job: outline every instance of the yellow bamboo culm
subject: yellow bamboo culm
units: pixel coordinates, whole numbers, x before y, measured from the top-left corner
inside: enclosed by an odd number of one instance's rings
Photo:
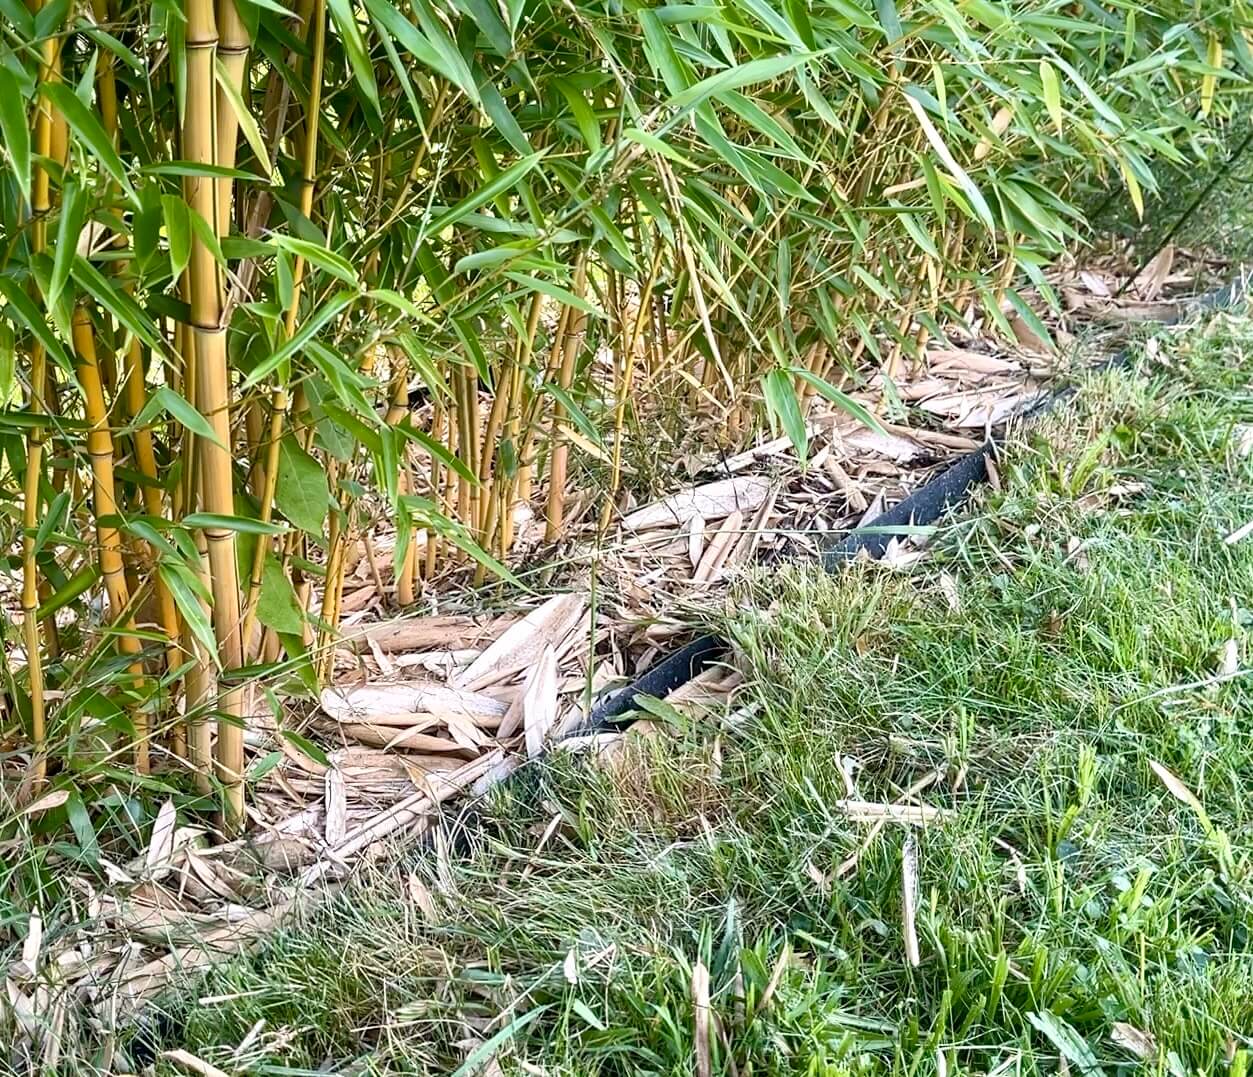
[[[41,636],[38,618],[40,579],[35,541],[39,520],[39,500],[45,432],[42,426],[34,425],[28,435],[23,497],[22,591],[23,643],[26,653],[30,701],[32,758],[29,774],[29,790],[33,793],[43,782],[46,775],[46,709]],[[39,162],[51,154],[53,120],[50,103],[41,95],[35,99],[32,146],[34,151],[31,193],[31,247],[36,254],[46,247],[46,218],[51,207],[49,175]],[[45,413],[43,394],[47,379],[46,351],[37,340],[31,350],[29,409],[33,416]],[[48,35],[42,43],[38,78],[41,82],[50,77],[59,45],[56,35]],[[41,0],[36,0],[36,12],[43,6]]]
[[[205,512],[227,516],[234,515],[233,469],[231,456],[230,393],[222,276],[209,245],[198,235],[194,236],[188,268],[192,333],[195,351],[195,401],[215,436],[196,439],[201,507]],[[201,164],[217,165],[216,84],[217,21],[212,0],[185,0],[187,105],[183,129],[183,151],[188,160]],[[203,528],[213,602],[213,623],[220,664],[227,673],[242,666],[239,586],[235,550],[235,532],[227,528],[214,526]],[[244,816],[242,696],[240,687],[234,685],[221,692],[216,705],[219,713],[215,759],[218,778],[224,790],[224,829],[231,833],[239,828]],[[215,238],[222,233],[215,182],[206,176],[187,176],[184,181],[184,197],[191,211],[200,215]]]
[[[642,330],[650,310],[653,291],[660,270],[661,251],[659,247],[648,276],[638,298],[638,304],[630,333],[623,335],[621,361],[616,389],[610,479],[599,523],[600,532],[606,531],[611,521],[621,480],[622,456],[626,411],[631,395],[636,362],[636,351]]]
[[[217,0],[216,13],[219,38],[216,51],[216,58],[221,68],[220,77],[229,82],[240,96],[244,95],[249,53],[251,42],[247,27],[240,16],[236,0]],[[217,164],[230,169],[235,166],[238,135],[238,121],[226,90],[219,84],[216,94],[216,140]],[[215,182],[219,226],[224,234],[229,231],[233,188],[233,178],[221,175]]]
[[[554,401],[550,431],[549,483],[545,541],[554,542],[560,537],[563,521],[568,454],[569,447],[561,429],[561,420],[566,411],[558,401]],[[559,388],[568,391],[573,382],[573,375],[586,320],[586,312],[570,310],[571,326],[565,335],[563,355],[558,377]],[[586,283],[586,257],[581,255],[576,270],[572,292],[581,299]]]
[[[118,650],[125,655],[138,657],[143,646],[136,636],[130,608],[131,599],[122,552],[121,536],[116,526],[101,521],[116,518],[118,511],[114,489],[114,449],[96,349],[94,328],[86,309],[80,305],[75,311],[72,321],[72,333],[76,364],[76,375],[83,394],[86,418],[88,423],[87,446],[93,477],[93,512],[96,522],[99,565],[108,600],[109,619],[117,636]],[[141,709],[132,713],[135,730],[135,767],[140,774],[150,770],[149,731],[146,713]],[[136,662],[129,667],[132,675],[142,677],[142,663]]]

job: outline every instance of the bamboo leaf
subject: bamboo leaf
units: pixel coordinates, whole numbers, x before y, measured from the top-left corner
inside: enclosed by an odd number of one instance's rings
[[[479,485],[479,478],[471,469],[444,444],[423,431],[413,427],[409,417],[393,428],[396,433],[418,445],[461,478],[473,485]]]
[[[11,277],[0,276],[0,293],[7,301],[5,311],[16,326],[27,329],[61,368],[67,372],[73,370],[73,363],[41,312]]]
[[[99,121],[84,105],[66,84],[52,82],[42,82],[39,90],[61,114],[78,138],[122,189],[136,208],[140,208],[138,196],[128,177],[122,161]]]
[[[302,634],[304,626],[304,614],[291,582],[281,563],[271,554],[267,554],[263,567],[262,584],[256,608],[256,617],[260,623],[279,632],[291,635]]]
[[[195,575],[182,563],[164,558],[158,565],[158,575],[173,599],[180,615],[201,647],[220,669],[216,639],[210,619],[202,603],[202,587]]]
[[[191,528],[208,528],[216,530],[228,530],[244,534],[271,536],[283,534],[288,531],[284,526],[246,517],[200,512],[186,515],[182,520],[183,526]]]
[[[446,229],[493,200],[499,195],[511,189],[543,159],[546,151],[541,150],[521,159],[504,170],[500,174],[453,207],[447,210],[433,221],[428,230],[428,234],[437,235]]]
[[[259,127],[236,85],[219,58],[215,58],[215,75],[218,87],[223,91],[244,137],[258,162],[270,177],[272,182],[277,182],[279,178],[270,161],[269,154]]]
[[[162,194],[161,202],[166,231],[171,269],[173,279],[178,280],[189,264],[191,249],[191,230],[190,211],[181,198],[173,195]]]
[[[837,388],[821,377],[804,368],[793,367],[791,373],[810,384],[820,395],[875,432],[882,434],[887,433],[878,418],[855,399]]]
[[[73,176],[66,179],[62,194],[62,204],[53,253],[53,266],[45,298],[48,308],[54,308],[70,276],[80,234],[84,225],[88,194]]]
[[[1062,135],[1064,127],[1064,117],[1061,100],[1060,87],[1055,68],[1047,59],[1041,59],[1039,67],[1044,101],[1057,133]]]
[[[356,81],[376,114],[381,114],[378,90],[374,75],[374,70],[353,11],[348,0],[329,0],[327,5],[341,39]]]
[[[337,253],[323,246],[287,235],[275,235],[273,238],[276,245],[287,250],[352,287],[360,287],[360,280],[355,270],[349,261]]]
[[[588,300],[559,285],[520,272],[508,272],[504,274],[508,279],[530,291],[537,291],[554,299],[564,305],[572,307],[597,318],[605,318],[605,313]]]
[[[714,96],[753,83],[768,82],[804,64],[819,54],[807,52],[762,58],[732,67],[702,80],[672,97],[666,105],[675,109],[691,109]]]
[[[763,376],[761,385],[768,413],[773,424],[779,425],[792,443],[799,458],[803,461],[807,458],[808,434],[789,370],[776,367]]]
[[[276,504],[282,515],[296,527],[314,536],[322,536],[330,504],[330,497],[326,472],[299,444],[293,435],[288,434],[281,443],[279,451]]]
[[[306,321],[292,338],[278,350],[258,364],[243,381],[242,389],[250,388],[266,378],[282,364],[300,351],[319,331],[357,298],[357,294],[353,292],[339,292],[323,305]]]
[[[92,296],[116,319],[118,323],[158,354],[165,353],[165,342],[155,324],[130,295],[119,289],[92,264],[80,255],[74,255],[72,273],[75,280],[86,293]]]
[[[875,8],[889,45],[894,44],[905,34],[895,0],[875,0]]]
[[[913,112],[929,143],[968,198],[982,223],[992,232],[995,228],[995,223],[988,205],[978,187],[953,156],[943,138],[933,124],[922,106],[907,87],[905,94],[905,100]]]
[[[29,205],[31,194],[31,159],[30,138],[25,109],[25,99],[15,76],[4,66],[0,64],[0,133],[3,137],[3,149],[15,176],[24,201]]]
[[[151,425],[163,413],[168,414],[179,424],[196,435],[224,448],[207,419],[188,401],[168,386],[158,386],[153,391],[140,413],[125,430],[130,431]]]

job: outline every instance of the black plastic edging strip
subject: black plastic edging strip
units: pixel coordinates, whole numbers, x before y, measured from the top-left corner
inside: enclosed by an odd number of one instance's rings
[[[962,457],[936,477],[862,528],[853,530],[821,552],[820,563],[830,573],[864,553],[877,560],[883,557],[891,540],[910,534],[910,528],[932,524],[948,511],[962,504],[975,486],[988,479],[988,457],[995,454],[1000,441],[992,439]],[[663,697],[714,664],[729,648],[727,641],[713,634],[701,636],[652,666],[634,681],[596,704],[585,721],[566,736],[581,736],[603,730],[617,718],[635,709],[636,700],[641,696]],[[1232,282],[1190,302],[1187,307],[1209,310],[1233,305],[1237,299],[1248,293],[1248,278],[1242,270]],[[1073,395],[1074,386],[1062,386],[1045,394],[1017,418],[1033,418]],[[1093,369],[1122,366],[1130,361],[1130,352],[1125,349]],[[1171,325],[1183,320],[1184,306],[1179,312],[1154,324]]]

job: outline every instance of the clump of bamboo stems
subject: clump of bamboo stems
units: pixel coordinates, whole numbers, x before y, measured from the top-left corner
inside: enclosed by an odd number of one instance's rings
[[[1031,317],[1019,276],[1059,253],[1073,236],[1076,199],[1113,177],[1142,206],[1154,152],[1207,139],[1240,75],[1225,44],[1250,29],[1238,6],[1170,0],[1128,28],[1079,15],[1060,42],[1045,0],[1012,0],[997,31],[939,0],[866,4],[856,37],[822,5],[670,9],[529,8],[506,24],[489,5],[471,26],[455,4],[301,0],[292,12],[233,0],[185,0],[182,10],[91,0],[90,17],[108,33],[45,24],[52,9],[37,1],[10,29],[0,89],[20,106],[3,108],[1,317],[11,326],[25,403],[20,549],[28,794],[63,768],[50,699],[70,714],[80,701],[64,670],[110,662],[129,731],[117,746],[136,766],[189,774],[195,788],[219,797],[228,830],[244,819],[248,697],[239,670],[269,662],[327,677],[348,562],[360,537],[388,601],[407,607],[449,578],[482,586],[513,557],[520,519],[535,516],[549,545],[568,537],[577,505],[605,532],[632,483],[631,444],[702,438],[730,446],[781,420],[777,387],[830,396],[876,369],[890,379],[909,376],[934,325],[976,312],[995,324],[1005,306]],[[1205,28],[1188,71],[1158,61],[1178,24]],[[395,521],[395,558],[383,565],[363,519]],[[61,653],[58,618],[88,627],[73,656]],[[42,528],[55,502],[73,526]]]

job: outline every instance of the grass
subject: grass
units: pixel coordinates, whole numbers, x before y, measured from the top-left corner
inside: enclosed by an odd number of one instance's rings
[[[121,1046],[137,1069],[161,1051],[180,1046],[234,1073],[692,1074],[696,1052],[693,980],[709,972],[712,1073],[801,1075],[1110,1072],[1245,1074],[1253,1042],[1253,809],[1245,793],[1253,777],[1253,539],[1226,545],[1223,538],[1253,516],[1253,414],[1253,322],[1220,316],[1161,342],[1158,360],[1091,377],[1066,407],[1012,446],[1000,461],[1000,487],[933,541],[933,556],[908,574],[859,565],[834,578],[803,568],[748,581],[726,624],[747,658],[749,717],[677,721],[602,763],[560,756],[496,797],[484,829],[458,836],[468,847],[404,853],[364,874],[265,947],[173,992]],[[911,832],[918,863],[918,967],[908,964],[902,922],[905,826],[855,823],[838,806],[850,780],[863,800],[895,801],[925,778],[916,800],[946,812],[943,822]]]

